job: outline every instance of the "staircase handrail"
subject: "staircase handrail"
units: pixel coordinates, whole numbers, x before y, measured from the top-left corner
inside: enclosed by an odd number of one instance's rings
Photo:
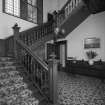
[[[58,11],[56,17],[55,15],[56,19],[56,22],[59,27],[65,20],[65,19],[69,18],[68,17],[72,12],[82,1],[83,0],[68,0],[65,4],[61,9],[61,10]]]
[[[54,28],[53,27],[53,23],[51,22],[46,22],[48,23],[44,23],[39,26],[34,27],[21,32],[20,33],[18,37],[26,44],[30,46],[31,45],[36,41],[46,36],[47,35],[49,35],[49,33],[52,33]]]
[[[39,25],[28,29],[21,32],[21,33],[25,33],[29,31],[36,31],[42,27],[44,27],[50,25],[52,23],[45,22],[47,23],[43,23]]]
[[[15,46],[16,50],[15,53],[16,51],[15,56],[17,61],[25,67],[25,72],[27,73],[28,79],[29,77],[32,82],[34,86],[35,85],[43,97],[44,99],[49,100],[49,90],[48,92],[49,88],[49,80],[48,76],[49,78],[48,73],[49,73],[48,66],[47,64],[46,64],[37,56],[30,50],[29,46],[25,45],[24,42],[23,42],[19,39],[18,38],[14,40],[15,42]]]
[[[20,40],[18,39],[16,39],[16,43],[17,42],[30,54],[36,61],[42,65],[44,69],[48,71],[48,65],[44,62],[42,61],[44,60],[40,59],[40,57],[35,54],[31,49],[30,51],[30,48]]]

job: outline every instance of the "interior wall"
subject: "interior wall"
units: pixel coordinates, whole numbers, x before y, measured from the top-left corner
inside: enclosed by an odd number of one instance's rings
[[[9,15],[2,12],[2,0],[0,0],[0,39],[4,39],[9,36],[14,34],[13,33],[12,27],[13,27],[15,23],[18,23],[19,27],[21,27],[21,30],[19,31],[22,31],[30,28],[35,26],[37,25],[30,22],[28,22],[22,19],[12,16]]]
[[[67,57],[76,57],[76,59],[83,59],[87,60],[86,52],[87,50],[85,49],[84,48],[84,40],[85,38],[89,38],[93,37],[100,38],[100,48],[88,49],[88,50],[92,50],[97,51],[95,52],[99,55],[94,59],[97,60],[101,59],[105,61],[105,12],[102,12],[97,14],[91,15],[81,24],[66,37],[67,43],[68,43],[67,46]]]

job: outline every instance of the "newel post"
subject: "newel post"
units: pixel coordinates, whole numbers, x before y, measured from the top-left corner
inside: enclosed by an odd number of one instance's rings
[[[50,101],[54,104],[52,105],[57,105],[58,94],[57,93],[57,84],[58,70],[58,60],[54,58],[56,57],[54,53],[53,55],[52,53],[51,58],[48,63],[49,79],[49,89],[50,97]]]
[[[13,29],[14,41],[14,55],[17,59],[17,55],[16,42],[17,37],[18,38],[20,27],[19,28],[17,23],[11,28]]]

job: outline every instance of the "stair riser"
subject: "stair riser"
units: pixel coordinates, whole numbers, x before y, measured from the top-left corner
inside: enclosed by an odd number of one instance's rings
[[[4,67],[0,67],[0,70],[5,69],[9,69],[7,70],[12,69],[13,69],[13,70],[17,68],[14,66],[6,66]]]
[[[14,58],[4,57],[0,57],[0,61],[10,61],[14,60]]]
[[[18,64],[15,62],[0,62],[0,67],[9,66],[13,66]]]

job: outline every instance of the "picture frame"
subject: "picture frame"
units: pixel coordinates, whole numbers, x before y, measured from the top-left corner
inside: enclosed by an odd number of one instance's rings
[[[85,49],[94,48],[100,48],[100,38],[93,37],[91,38],[85,38],[84,43],[84,47]]]

